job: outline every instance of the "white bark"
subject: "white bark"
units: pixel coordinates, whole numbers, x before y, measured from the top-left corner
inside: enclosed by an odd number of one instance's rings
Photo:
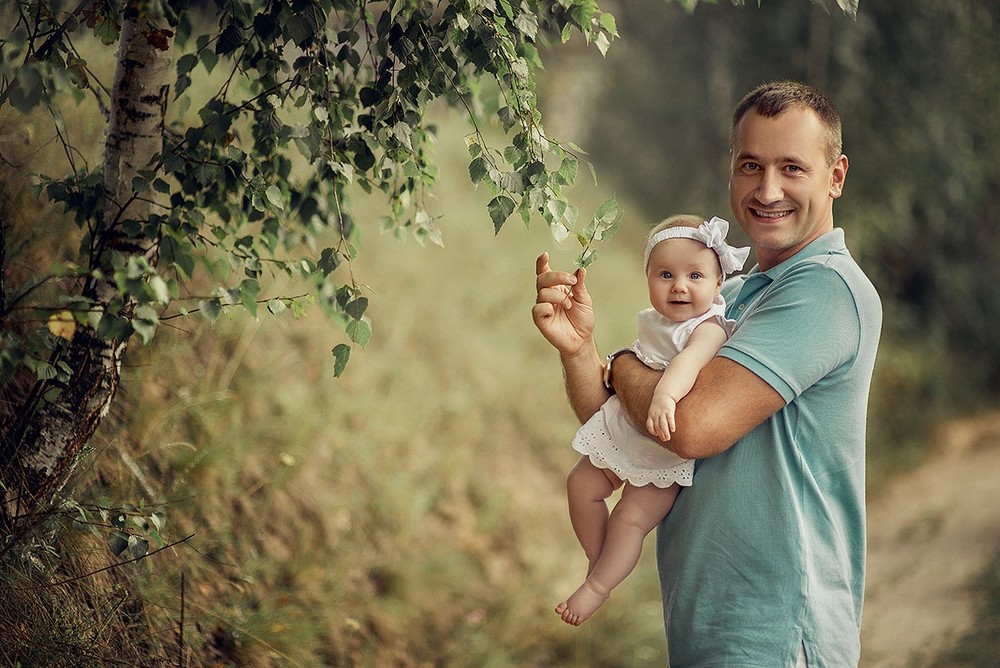
[[[123,23],[115,77],[112,88],[111,106],[105,153],[105,187],[108,199],[105,212],[105,224],[108,229],[113,229],[118,221],[125,219],[146,219],[151,209],[150,199],[156,191],[148,191],[142,194],[142,199],[135,199],[133,191],[133,179],[141,170],[150,168],[154,159],[162,150],[162,138],[164,119],[167,104],[171,62],[170,49],[164,50],[155,47],[151,41],[149,26],[139,25],[135,19]]]
[[[126,343],[102,339],[90,328],[80,327],[62,358],[73,370],[73,377],[56,400],[30,405],[13,425],[5,425],[0,436],[13,445],[13,460],[4,472],[5,502],[0,509],[0,519],[16,517],[50,501],[63,482],[75,458],[106,415],[117,390]],[[136,197],[133,191],[133,179],[139,171],[153,167],[152,162],[162,150],[163,129],[170,79],[172,37],[145,18],[124,18],[113,85],[105,153],[105,187],[107,195],[103,225],[99,227],[99,247],[125,254],[144,254],[153,261],[157,246],[155,235],[143,239],[125,238],[119,225],[122,220],[146,220],[152,210],[152,189]],[[103,304],[120,297],[113,282],[101,282],[90,296]]]

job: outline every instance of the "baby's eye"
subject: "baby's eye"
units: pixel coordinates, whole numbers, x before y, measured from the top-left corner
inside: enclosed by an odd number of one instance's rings
[[[704,276],[699,272],[692,272],[690,276],[692,280],[697,280],[702,278]]]
[[[660,278],[667,279],[673,278],[671,272],[665,271],[664,271],[660,273]]]

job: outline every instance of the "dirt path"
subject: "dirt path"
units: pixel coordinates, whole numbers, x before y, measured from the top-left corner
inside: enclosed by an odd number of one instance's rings
[[[951,425],[940,453],[919,468],[896,479],[882,495],[869,503],[869,541],[868,570],[863,627],[863,668],[913,668],[930,667],[938,651],[949,646],[969,629],[978,603],[974,583],[1000,545],[1000,415]]]

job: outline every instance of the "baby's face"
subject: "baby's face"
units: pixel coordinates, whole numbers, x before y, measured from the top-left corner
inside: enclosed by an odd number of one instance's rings
[[[699,241],[685,238],[667,239],[656,245],[650,253],[647,269],[647,277],[651,307],[671,321],[680,322],[702,315],[709,310],[721,287],[722,275],[717,254]]]

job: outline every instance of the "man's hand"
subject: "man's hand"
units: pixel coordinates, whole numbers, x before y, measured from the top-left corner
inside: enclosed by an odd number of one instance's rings
[[[586,269],[580,268],[573,274],[551,270],[548,253],[544,253],[536,259],[536,302],[532,309],[532,316],[535,324],[545,338],[565,357],[571,357],[581,352],[587,344],[592,342],[595,321],[592,301],[585,285]]]

